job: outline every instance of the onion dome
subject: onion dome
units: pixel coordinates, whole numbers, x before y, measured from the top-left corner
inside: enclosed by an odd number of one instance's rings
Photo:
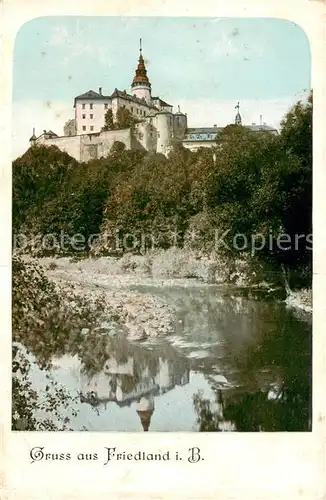
[[[144,59],[142,54],[142,50],[141,39],[140,40],[140,54],[138,62],[138,66],[135,72],[135,75],[132,84],[132,88],[137,86],[139,85],[146,86],[150,88],[151,88],[151,85],[148,78],[145,64]]]

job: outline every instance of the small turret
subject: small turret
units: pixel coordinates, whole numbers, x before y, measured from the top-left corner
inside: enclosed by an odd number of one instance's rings
[[[31,147],[36,145],[36,138],[37,140],[35,133],[35,128],[33,128],[33,134],[30,138],[29,140],[30,144]]]
[[[173,116],[171,112],[164,110],[160,110],[156,115],[157,139],[157,145],[156,152],[164,154],[166,157],[171,149],[172,143],[171,145],[171,140],[173,136]]]
[[[187,115],[181,112],[180,110],[180,106],[178,106],[178,112],[174,114],[173,121],[173,132],[174,138],[178,140],[182,140],[184,137],[186,133],[187,125]]]

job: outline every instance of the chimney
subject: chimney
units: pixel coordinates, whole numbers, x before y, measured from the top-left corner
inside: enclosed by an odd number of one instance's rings
[[[102,95],[102,87],[99,87],[99,94]]]
[[[262,126],[262,115],[260,115],[260,126]]]

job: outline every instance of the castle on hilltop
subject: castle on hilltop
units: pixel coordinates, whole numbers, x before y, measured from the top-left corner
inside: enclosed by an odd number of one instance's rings
[[[91,90],[74,98],[74,119],[69,120],[64,127],[64,136],[58,136],[54,131],[45,131],[37,138],[34,129],[30,142],[30,146],[43,145],[54,145],[80,162],[102,157],[108,154],[114,142],[118,141],[124,144],[127,149],[136,149],[160,153],[167,155],[175,143],[180,143],[185,147],[191,150],[196,150],[201,147],[211,147],[215,145],[217,137],[222,128],[215,125],[211,127],[188,128],[187,114],[180,111],[179,105],[177,112],[173,113],[173,106],[157,96],[153,98],[150,81],[148,77],[140,39],[140,53],[137,68],[131,86],[131,93],[115,89],[111,95],[103,95],[101,86],[97,91]],[[112,111],[113,122],[117,123],[117,115],[120,108],[125,108],[136,121],[133,127],[108,130],[105,126],[105,117],[108,111]],[[277,133],[276,129],[262,123],[258,125],[253,124],[249,127],[253,130],[262,130],[273,133]],[[241,125],[242,121],[238,102],[235,123]]]

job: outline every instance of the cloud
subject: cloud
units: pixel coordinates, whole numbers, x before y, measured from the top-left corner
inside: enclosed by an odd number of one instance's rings
[[[70,30],[65,26],[55,26],[52,31],[49,39],[46,43],[47,46],[58,47],[64,47],[66,55],[61,61],[61,64],[65,66],[69,65],[73,59],[84,58],[86,57],[91,59],[95,59],[98,64],[109,66],[110,64],[110,58],[108,48],[99,43],[91,42],[89,38],[81,27],[79,20],[77,20],[74,29]]]
[[[189,127],[212,126],[215,124],[219,126],[225,126],[234,122],[236,112],[235,108],[236,100],[224,100],[222,101],[209,99],[185,100],[181,99],[175,100],[169,96],[169,102],[174,102],[180,105],[181,111],[187,113]],[[282,119],[289,109],[299,100],[303,100],[307,98],[309,92],[303,92],[295,95],[279,99],[263,100],[244,100],[240,102],[240,111],[242,118],[243,124],[251,125],[253,123],[259,124],[261,114],[263,122],[278,129]]]
[[[232,55],[239,54],[240,50],[236,42],[236,38],[226,34],[227,33],[222,33],[215,43],[211,52],[211,55],[215,57],[223,57]]]
[[[17,102],[13,104],[12,113],[12,158],[14,159],[23,154],[29,147],[29,139],[33,132],[34,127],[37,136],[41,134],[44,129],[50,129],[59,135],[63,135],[63,126],[67,120],[74,117],[74,111],[70,103],[58,101],[36,101]]]
[[[232,31],[226,30],[220,31],[218,36],[211,49],[209,52],[210,58],[238,57],[244,58],[245,60],[255,56],[261,58],[264,54],[265,50],[263,44],[249,45],[241,40],[241,32],[235,27]]]

